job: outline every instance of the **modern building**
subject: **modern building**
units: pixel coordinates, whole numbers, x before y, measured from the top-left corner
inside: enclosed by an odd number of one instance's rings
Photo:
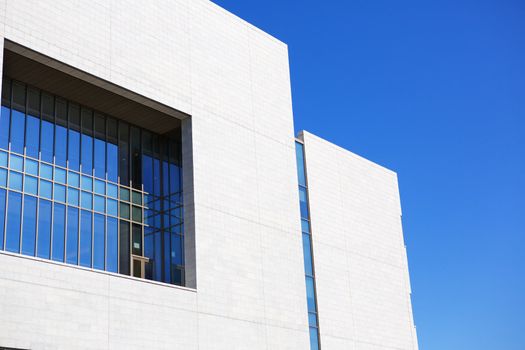
[[[412,315],[406,251],[403,241],[397,174],[304,131],[294,138],[287,45],[206,0],[157,0],[147,1],[99,0],[0,0],[1,69],[2,73],[0,128],[0,348],[29,349],[312,349],[401,350],[418,349]]]

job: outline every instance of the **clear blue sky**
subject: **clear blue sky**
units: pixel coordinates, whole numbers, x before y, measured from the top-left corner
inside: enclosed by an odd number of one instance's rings
[[[419,1],[365,0],[312,1],[307,0],[214,0],[220,5],[289,44],[296,131],[305,129],[398,172],[404,214],[403,219],[413,291],[412,299],[421,350],[525,350],[525,2],[521,0],[466,1],[462,0]]]

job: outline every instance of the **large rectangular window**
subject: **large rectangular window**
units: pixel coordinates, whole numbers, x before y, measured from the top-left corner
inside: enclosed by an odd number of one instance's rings
[[[70,264],[177,284],[184,284],[184,269],[180,133],[178,129],[161,135],[104,115],[87,107],[9,79],[4,79],[0,117],[0,249]]]

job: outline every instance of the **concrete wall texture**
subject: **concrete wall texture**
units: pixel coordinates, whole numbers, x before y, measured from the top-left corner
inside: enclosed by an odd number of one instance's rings
[[[185,154],[191,149],[192,155],[184,159],[184,183],[187,231],[194,250],[188,288],[166,285],[0,252],[0,346],[34,349],[309,349],[309,343],[302,246],[301,242],[288,55],[286,45],[206,0],[154,0],[150,1],[100,0],[0,0],[0,39],[6,39],[140,95],[190,115],[192,121],[184,120]],[[305,138],[310,184],[314,250],[317,278],[322,349],[416,349],[416,340],[412,325],[406,257],[402,237],[396,175],[307,134]],[[323,166],[337,169],[333,173]]]

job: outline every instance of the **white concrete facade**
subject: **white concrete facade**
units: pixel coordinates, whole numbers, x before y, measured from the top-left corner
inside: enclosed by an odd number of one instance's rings
[[[183,121],[184,191],[188,276],[187,289],[0,252],[0,347],[33,349],[309,349],[308,326],[298,201],[292,108],[287,46],[279,41],[206,0],[154,0],[150,1],[112,0],[0,0],[0,46],[6,40],[39,53],[98,79],[191,116]],[[312,157],[310,180],[314,249],[317,276],[322,349],[414,349],[407,269],[399,217],[399,198],[390,173],[385,174],[387,184],[374,197],[392,216],[383,224],[394,229],[385,233],[388,244],[378,238],[367,242],[359,235],[361,245],[349,244],[352,249],[327,251],[335,242],[348,241],[347,235],[338,237],[340,207],[332,210],[324,189],[331,190],[322,172],[315,181],[318,139],[306,137],[307,157]],[[340,279],[362,281],[357,290],[362,300],[357,309],[345,308],[353,286]],[[366,309],[378,300],[384,301],[389,317],[380,318],[383,309]],[[365,295],[375,283],[381,283],[381,295]],[[354,248],[365,249],[363,254],[351,255]],[[334,226],[321,226],[335,217]],[[388,281],[395,283],[395,290],[389,289]],[[374,259],[367,257],[380,249]]]
[[[353,349],[358,350],[385,349],[418,349],[412,314],[407,260],[403,237],[397,177],[395,173],[304,131],[300,136],[304,142],[309,195],[311,224],[321,339],[323,349]]]

